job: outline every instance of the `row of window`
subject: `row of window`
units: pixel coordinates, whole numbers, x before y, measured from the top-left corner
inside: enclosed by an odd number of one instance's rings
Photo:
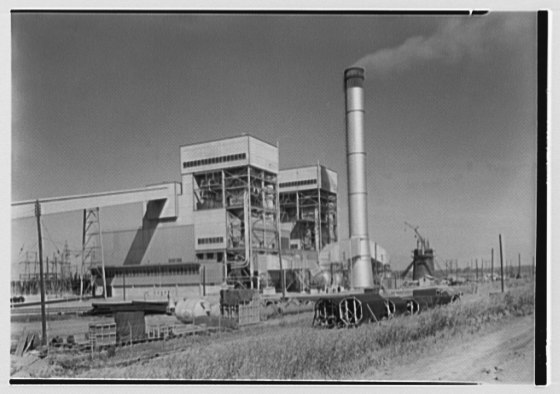
[[[202,159],[185,162],[183,164],[183,168],[195,167],[198,166],[214,164],[225,162],[240,160],[246,159],[246,153],[242,153],[238,154],[235,154],[217,157]]]
[[[307,180],[302,180],[289,182],[285,182],[279,183],[279,187],[292,187],[297,186],[308,185],[317,184],[317,179],[309,179]]]
[[[199,266],[189,266],[187,267],[171,268],[163,267],[160,269],[150,268],[152,269],[125,270],[127,271],[124,274],[128,277],[136,277],[157,276],[190,275],[195,275],[199,273]],[[121,278],[123,274],[121,271],[114,276]]]
[[[210,244],[214,244],[223,243],[223,237],[210,237],[206,238],[198,238],[197,241],[198,245]]]

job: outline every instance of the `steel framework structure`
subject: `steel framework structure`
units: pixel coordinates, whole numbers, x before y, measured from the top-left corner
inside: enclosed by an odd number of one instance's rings
[[[280,217],[282,223],[291,223],[290,244],[291,248],[320,251],[326,245],[337,241],[337,194],[327,191],[318,187],[313,189],[284,192],[280,193]]]
[[[255,254],[278,254],[279,249],[277,199],[278,181],[277,174],[248,165],[238,167],[197,173],[193,174],[194,186],[194,210],[224,208],[226,215],[226,235],[224,256],[227,267],[228,283],[240,283],[251,288],[256,286],[255,279],[260,276],[260,280],[266,280],[266,273],[259,273],[256,268],[255,259]]]

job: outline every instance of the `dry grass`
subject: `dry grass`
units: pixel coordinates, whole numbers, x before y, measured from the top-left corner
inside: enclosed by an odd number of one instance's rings
[[[511,316],[522,316],[532,313],[534,307],[533,290],[525,288],[516,288],[504,296],[490,297],[473,297],[471,302],[465,301],[427,311],[413,317],[404,316],[377,324],[346,330],[313,330],[308,323],[280,326],[270,330],[257,329],[234,335],[227,335],[220,338],[213,337],[193,343],[191,348],[180,353],[114,370],[91,370],[87,376],[103,376],[115,378],[184,379],[229,379],[316,380],[333,380],[346,379],[370,368],[382,368],[388,360],[399,355],[420,353],[428,346],[439,338],[476,332],[489,323]]]

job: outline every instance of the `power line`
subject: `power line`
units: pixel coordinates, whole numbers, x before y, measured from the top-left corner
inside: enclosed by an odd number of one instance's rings
[[[47,240],[57,249],[57,253],[60,254],[60,247],[64,248],[64,245],[67,244],[67,241],[63,242],[55,242],[47,227],[44,222],[45,221],[42,221],[42,225],[45,230],[47,236]],[[71,247],[73,248],[68,247],[68,251],[72,253],[73,254],[77,254],[81,255],[82,252],[81,247]]]
[[[49,231],[46,225],[42,219],[41,222],[42,226],[45,231],[45,233],[46,237],[51,244],[55,247],[58,254],[60,254],[60,250],[57,244],[53,241]],[[43,238],[45,238],[44,236]]]

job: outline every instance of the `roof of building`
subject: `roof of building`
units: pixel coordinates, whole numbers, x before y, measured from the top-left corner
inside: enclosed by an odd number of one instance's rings
[[[197,269],[203,264],[191,262],[186,262],[184,263],[173,263],[151,264],[120,265],[113,265],[105,266],[105,271],[109,271],[128,272],[138,270],[146,271],[151,269],[162,270],[164,271],[172,269],[185,268]],[[97,270],[101,269],[101,266],[97,266],[92,268],[92,270]]]
[[[188,146],[201,145],[231,139],[236,139],[243,138],[243,137],[255,139],[274,147],[278,147],[275,145],[261,138],[255,136],[248,133],[243,134],[235,136],[230,136],[209,140],[180,145],[180,148]]]
[[[308,165],[296,166],[283,168],[279,169],[279,172],[286,171],[291,171],[301,169],[314,168],[321,167],[328,170],[332,171],[336,173],[337,172],[328,167],[322,164],[318,163],[316,164]]]
[[[124,285],[128,287],[133,286],[160,286],[198,284],[201,282],[200,275],[196,274],[194,275],[164,275],[159,277],[153,276],[145,276],[127,277],[124,281]],[[115,277],[111,281],[110,286],[117,287],[123,287],[123,280],[124,279]]]

